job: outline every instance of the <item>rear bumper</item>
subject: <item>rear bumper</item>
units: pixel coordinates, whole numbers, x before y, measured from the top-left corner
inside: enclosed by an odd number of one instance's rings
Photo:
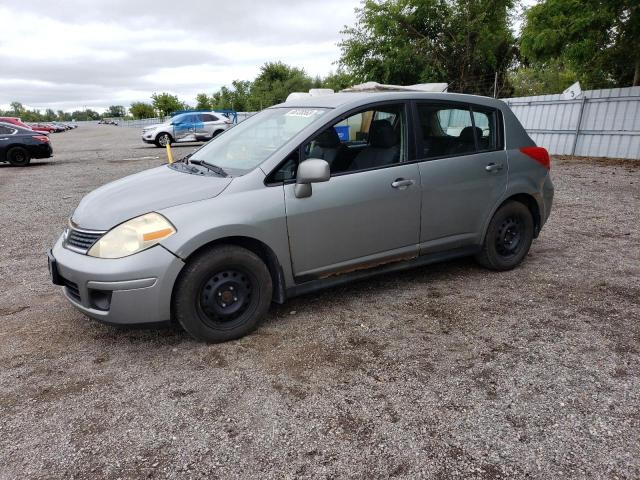
[[[184,263],[178,258],[159,245],[134,255],[119,259],[99,259],[64,249],[61,237],[50,252],[57,275],[53,278],[63,285],[63,293],[69,302],[84,314],[95,319],[109,323],[124,324],[134,324],[160,322],[170,320],[171,295],[175,281]]]
[[[541,214],[541,227],[545,224],[548,219],[550,215],[553,203],[554,195],[554,187],[551,178],[548,174],[543,185],[542,195],[543,199],[543,207],[544,211]]]
[[[39,145],[33,145],[29,147],[29,153],[31,157],[35,159],[48,158],[52,156],[53,150],[50,143]]]

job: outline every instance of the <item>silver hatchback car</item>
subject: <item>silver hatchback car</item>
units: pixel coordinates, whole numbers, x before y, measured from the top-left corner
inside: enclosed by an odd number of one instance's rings
[[[377,274],[473,254],[487,268],[506,271],[519,265],[550,214],[554,189],[549,173],[550,163],[546,150],[536,146],[506,104],[489,98],[456,94],[387,92],[383,93],[341,93],[292,101],[269,108],[228,130],[184,159],[112,182],[86,195],[73,213],[67,228],[49,253],[49,265],[54,284],[61,285],[66,298],[86,315],[110,323],[138,323],[176,320],[195,338],[212,343],[239,338],[255,329],[273,301],[281,304],[289,297]]]

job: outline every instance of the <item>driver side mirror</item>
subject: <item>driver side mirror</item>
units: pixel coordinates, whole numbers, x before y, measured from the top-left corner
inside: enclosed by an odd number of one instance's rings
[[[300,163],[298,167],[296,178],[296,183],[294,193],[297,198],[306,198],[311,196],[312,192],[312,183],[325,182],[330,179],[330,165],[323,159],[310,158]]]

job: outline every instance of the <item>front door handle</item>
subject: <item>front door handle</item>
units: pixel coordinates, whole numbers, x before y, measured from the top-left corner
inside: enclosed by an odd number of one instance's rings
[[[490,163],[485,166],[485,170],[488,172],[499,171],[503,169],[503,165],[502,164],[498,164],[491,162],[493,163]]]
[[[414,180],[410,179],[399,178],[394,181],[391,184],[392,187],[398,189],[403,189],[408,187],[414,184]]]

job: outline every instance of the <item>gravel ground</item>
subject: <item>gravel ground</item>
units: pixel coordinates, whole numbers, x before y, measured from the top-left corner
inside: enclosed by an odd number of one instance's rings
[[[250,337],[218,346],[196,343],[176,327],[114,328],[89,320],[74,310],[49,282],[45,255],[81,197],[100,184],[164,162],[164,151],[140,143],[138,130],[107,126],[83,126],[73,131],[52,135],[56,158],[21,169],[0,165],[0,403],[0,478],[474,478],[478,479],[523,478],[640,478],[640,162],[554,159],[553,174],[557,196],[551,218],[521,267],[509,273],[491,273],[465,259],[361,282],[295,299],[272,309],[266,322]],[[188,153],[194,146],[180,146],[175,154]]]

